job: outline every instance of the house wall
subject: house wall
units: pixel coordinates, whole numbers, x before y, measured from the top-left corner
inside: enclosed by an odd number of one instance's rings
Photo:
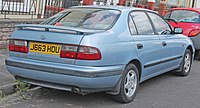
[[[200,8],[200,0],[195,0],[195,4],[194,7],[196,8]]]

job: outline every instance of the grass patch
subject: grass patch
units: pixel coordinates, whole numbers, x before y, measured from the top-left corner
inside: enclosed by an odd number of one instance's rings
[[[16,83],[17,81],[16,88],[17,92],[21,93],[26,92],[27,92],[28,89],[30,89],[30,84],[28,84],[24,82],[17,80]]]
[[[1,89],[0,92],[0,99],[5,97],[5,95]]]

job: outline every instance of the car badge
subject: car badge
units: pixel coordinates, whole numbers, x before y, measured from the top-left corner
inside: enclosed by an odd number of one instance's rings
[[[40,38],[41,40],[45,40],[46,38],[43,34]]]

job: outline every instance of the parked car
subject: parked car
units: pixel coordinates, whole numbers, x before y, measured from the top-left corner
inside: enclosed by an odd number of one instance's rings
[[[119,6],[79,6],[77,7],[73,7],[61,12],[39,25],[17,25],[15,30],[12,35],[9,45],[9,52],[10,56],[6,59],[6,63],[8,71],[13,74],[16,79],[32,84],[52,88],[75,92],[76,93],[85,94],[95,92],[106,91],[106,93],[111,94],[114,100],[125,103],[130,102],[134,99],[140,83],[146,80],[161,74],[175,69],[179,75],[186,76],[189,74],[194,53],[194,48],[191,40],[182,34],[182,30],[179,28],[172,29],[168,22],[166,21],[156,13],[152,11],[144,9]]]
[[[200,7],[199,9],[197,8],[176,8],[169,10],[164,17],[165,17],[173,27],[179,27],[183,29],[183,34],[189,37],[193,41],[197,56],[197,57],[200,61]]]

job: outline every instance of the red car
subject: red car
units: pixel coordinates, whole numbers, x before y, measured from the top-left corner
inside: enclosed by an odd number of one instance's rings
[[[200,8],[174,8],[170,10],[169,10],[164,17],[164,18],[168,20],[170,24],[174,27],[179,27],[183,29],[183,34],[187,36],[192,40],[195,47],[196,52],[198,60],[199,58],[200,60]]]

